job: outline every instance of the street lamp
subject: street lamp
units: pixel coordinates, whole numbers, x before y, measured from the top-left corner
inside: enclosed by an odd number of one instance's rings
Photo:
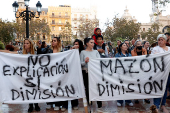
[[[24,0],[25,4],[25,6],[29,6],[29,1],[31,0]]]
[[[38,15],[37,17],[35,13],[37,12],[32,12],[28,10],[29,2],[31,0],[24,0],[26,8],[26,10],[22,12],[19,12],[19,16],[17,15],[16,14],[18,10],[19,5],[17,5],[19,4],[15,1],[12,5],[14,9],[15,15],[16,18],[20,18],[20,17],[24,19],[26,22],[26,38],[29,38],[29,20],[31,20],[31,18],[36,18],[34,17],[39,18],[40,17],[41,9],[42,6],[39,0],[37,4],[36,4]]]
[[[37,4],[36,5],[38,14],[39,13],[41,13],[41,8],[42,6],[39,0]]]
[[[13,11],[16,12],[17,12],[19,6],[17,2],[16,1],[12,4],[13,8]]]

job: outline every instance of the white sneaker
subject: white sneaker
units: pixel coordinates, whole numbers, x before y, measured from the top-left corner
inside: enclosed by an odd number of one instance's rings
[[[61,110],[62,112],[66,111],[66,108],[62,107]]]
[[[99,112],[103,112],[102,108],[98,108],[97,111]]]
[[[59,106],[55,106],[54,109],[54,110],[58,111],[59,110]]]
[[[51,105],[47,105],[46,108],[47,109],[51,109]]]
[[[123,106],[118,102],[117,101],[117,106],[119,107]]]
[[[73,110],[78,110],[78,106],[74,106],[76,107],[73,107]]]
[[[127,104],[130,106],[133,106],[133,103],[132,102]]]

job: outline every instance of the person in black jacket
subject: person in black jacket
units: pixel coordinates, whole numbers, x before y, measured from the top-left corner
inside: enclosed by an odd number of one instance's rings
[[[97,41],[98,45],[95,45],[95,43],[93,49],[98,51],[102,59],[103,58],[107,58],[108,57],[108,53],[107,48],[103,42],[103,36],[102,35],[98,35],[96,38],[96,43]],[[103,50],[103,48],[104,48],[104,49]]]
[[[46,44],[46,42],[45,41],[41,43],[41,41],[38,41],[37,44],[37,54],[44,54],[48,53],[48,52],[50,48],[50,46]]]

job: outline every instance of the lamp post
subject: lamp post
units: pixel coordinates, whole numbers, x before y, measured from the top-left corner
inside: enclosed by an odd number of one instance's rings
[[[26,22],[26,38],[29,38],[29,20],[31,20],[31,18],[36,18],[34,17],[39,18],[40,17],[41,9],[42,6],[39,0],[37,4],[36,4],[38,15],[39,16],[36,16],[36,12],[32,12],[28,10],[29,2],[31,0],[24,0],[26,8],[26,10],[22,12],[19,12],[19,16],[17,15],[18,9],[19,6],[17,2],[15,1],[12,5],[14,9],[16,19],[17,18],[18,18],[22,17]]]

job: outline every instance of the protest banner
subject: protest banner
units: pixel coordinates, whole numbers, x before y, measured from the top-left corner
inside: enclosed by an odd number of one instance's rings
[[[165,91],[167,79],[168,79],[170,67],[170,53],[166,52],[166,53],[159,54],[149,55],[130,57],[115,58],[97,59],[90,59],[88,70],[89,70],[89,93],[90,101],[103,101],[120,100],[141,99],[162,97]]]
[[[71,50],[65,52],[49,54],[41,55],[24,55],[4,53],[0,52],[0,101],[4,103],[16,104],[29,103],[39,103],[50,102],[70,100],[82,98],[85,98],[85,95],[82,74],[81,67],[79,58],[79,54],[78,50]]]

